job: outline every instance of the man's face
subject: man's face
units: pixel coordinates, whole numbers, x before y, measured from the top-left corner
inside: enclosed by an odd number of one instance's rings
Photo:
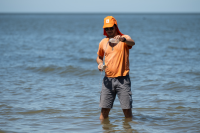
[[[112,27],[105,28],[105,30],[108,36],[112,38],[113,37],[116,35],[116,29],[115,25]]]

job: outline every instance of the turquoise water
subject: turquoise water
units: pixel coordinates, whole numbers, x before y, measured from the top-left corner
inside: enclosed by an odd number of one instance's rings
[[[200,14],[4,14],[0,14],[0,132],[4,133],[19,132],[83,132],[115,132],[152,133],[184,132],[195,133],[200,132],[200,68]],[[124,34],[130,35],[136,44],[130,51],[130,77],[132,82],[133,104],[132,110],[134,117],[133,121],[128,121],[124,117],[117,98],[111,111],[109,119],[102,121],[99,120],[100,109],[99,104],[101,82],[104,75],[98,71],[96,61],[98,45],[103,36],[103,18],[109,15],[113,15],[117,19],[120,31]]]

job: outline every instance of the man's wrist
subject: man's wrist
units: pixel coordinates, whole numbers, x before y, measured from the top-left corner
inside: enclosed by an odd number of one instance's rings
[[[126,40],[126,38],[124,36],[122,42],[125,42]]]

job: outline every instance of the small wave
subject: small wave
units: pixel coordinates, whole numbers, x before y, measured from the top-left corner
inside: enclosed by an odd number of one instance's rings
[[[195,50],[199,48],[191,47],[182,47],[172,46],[168,46],[169,49],[173,49],[177,50],[178,49],[186,51],[189,50]]]
[[[27,70],[31,70],[35,72],[46,73],[57,73],[61,74],[64,73],[73,72],[79,70],[79,68],[78,67],[70,66],[72,65],[64,67],[60,67],[52,65],[49,66],[45,66],[37,67],[28,67]]]
[[[168,46],[168,48],[173,49],[179,49],[179,47],[172,46]]]
[[[25,115],[28,114],[38,114],[44,112],[46,110],[30,110],[32,111],[20,112],[17,113]]]
[[[177,92],[181,92],[185,90],[185,89],[189,89],[191,87],[189,86],[188,86],[182,83],[171,81],[170,82],[163,84],[163,88],[166,90],[175,90]]]
[[[93,62],[91,63],[96,62],[96,60],[92,58],[80,58],[79,60],[83,62]]]
[[[142,52],[142,53],[139,54],[143,55],[152,55],[152,53]]]
[[[193,75],[200,76],[200,72],[196,72],[198,71],[194,72],[185,72],[185,74]]]
[[[27,70],[31,70],[35,72],[47,73],[57,71],[63,69],[61,67],[57,67],[52,65],[51,66],[47,66],[35,67],[27,67]]]
[[[64,112],[62,110],[48,109],[46,110],[30,110],[22,112],[18,112],[18,114],[29,115],[34,114],[32,115],[37,114],[43,113],[46,114],[52,114]]]
[[[1,104],[0,107],[1,108],[12,108],[12,106],[9,106],[5,104]]]
[[[73,74],[73,75],[82,77],[90,75],[98,75],[98,73],[99,75],[98,70],[92,70],[80,68],[76,68],[72,66],[70,67],[68,67],[63,71],[58,74],[61,75]]]
[[[78,66],[74,66],[70,65],[69,66],[63,67],[52,66],[48,66],[44,67],[45,66],[39,67],[28,67],[27,70],[29,70],[40,73],[45,74],[57,74],[62,76],[64,75],[71,74],[79,76],[95,75],[97,74],[98,76],[99,72],[98,74],[98,70],[94,69],[96,70],[92,69],[86,69]]]

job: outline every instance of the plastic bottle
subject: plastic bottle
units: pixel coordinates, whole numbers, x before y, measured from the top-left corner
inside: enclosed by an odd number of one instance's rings
[[[111,38],[110,37],[109,42],[114,43],[119,43],[119,40],[117,39]]]
[[[102,64],[101,67],[102,70],[104,71],[105,70],[107,66]]]

